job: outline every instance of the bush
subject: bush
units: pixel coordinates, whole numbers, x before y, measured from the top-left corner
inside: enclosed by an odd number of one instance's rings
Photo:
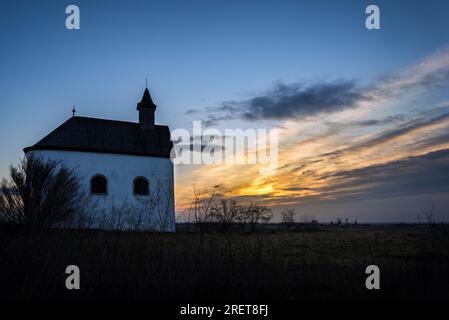
[[[195,189],[192,203],[182,220],[192,224],[203,233],[206,229],[210,229],[216,227],[225,232],[230,231],[234,226],[239,225],[244,228],[249,225],[250,232],[255,232],[258,224],[263,223],[267,223],[272,219],[273,215],[271,209],[259,204],[252,203],[246,204],[242,204],[232,199],[227,199],[223,197],[217,197],[219,185],[215,185],[212,189],[201,192]]]
[[[296,213],[294,209],[286,209],[281,212],[282,223],[286,225],[289,228],[291,228],[295,222],[295,217]]]
[[[211,212],[212,221],[218,224],[222,227],[222,231],[227,232],[229,231],[233,224],[237,223],[242,222],[242,215],[243,207],[237,204],[237,202],[233,200],[229,200],[221,199],[219,203],[213,204]]]
[[[0,198],[0,220],[5,223],[19,225],[47,227],[67,222],[74,217],[81,211],[84,197],[80,189],[80,184],[78,178],[72,169],[63,166],[60,162],[33,157],[24,157],[17,166],[10,166],[10,179],[3,179],[0,187],[1,191]]]
[[[268,223],[272,219],[273,215],[271,209],[261,205],[251,203],[248,205],[243,207],[242,214],[242,218],[243,222],[249,225],[251,232],[255,232],[257,224],[262,223]]]

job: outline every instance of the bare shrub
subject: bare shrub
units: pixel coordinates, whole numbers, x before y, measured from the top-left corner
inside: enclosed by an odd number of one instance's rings
[[[238,205],[235,200],[229,200],[221,199],[219,202],[214,204],[211,209],[211,217],[213,222],[220,224],[224,232],[228,232],[233,224],[241,222],[243,218],[242,213],[244,211],[242,206]]]
[[[319,222],[315,215],[313,214],[305,214],[301,215],[301,223],[309,225],[312,227],[316,227],[319,223]]]
[[[111,230],[128,230],[165,231],[169,232],[174,231],[174,218],[172,214],[172,197],[171,192],[166,192],[162,183],[158,180],[148,196],[144,196],[139,198],[136,203],[132,204],[126,200],[118,205],[114,204],[110,209],[104,209],[98,213],[98,227],[102,229]]]
[[[85,202],[84,196],[80,188],[80,184],[78,178],[72,169],[63,166],[60,162],[51,160],[44,161],[43,159],[29,156],[22,158],[18,165],[10,167],[10,175],[9,179],[4,179],[1,184],[0,207],[0,220],[7,223],[21,225],[48,227],[58,224],[62,224],[67,222],[76,217]]]
[[[432,205],[430,209],[428,211],[424,211],[423,214],[418,216],[418,220],[421,224],[421,221],[424,221],[425,224],[430,225],[435,225],[437,222],[437,214],[436,216],[434,205]]]
[[[254,232],[258,223],[267,223],[271,220],[273,215],[271,209],[264,206],[253,203],[247,204],[241,204],[234,200],[222,198],[217,198],[219,186],[215,185],[213,188],[200,192],[195,188],[192,202],[187,212],[177,219],[179,223],[191,223],[203,233],[207,227],[219,227],[222,231],[227,232],[231,229],[233,225],[240,224],[243,228],[244,224],[251,226],[250,227],[251,232]]]
[[[158,180],[150,196],[150,198],[146,205],[144,212],[150,215],[146,220],[151,224],[147,227],[151,230],[164,231],[175,231],[173,227],[175,222],[174,218],[171,214],[172,210],[172,205],[173,201],[171,192],[164,192],[163,187],[160,181]]]
[[[262,223],[267,223],[272,220],[273,215],[271,209],[257,204],[252,203],[242,208],[242,221],[250,226],[250,231],[255,233],[257,224]]]
[[[55,224],[55,226],[59,227],[77,229],[81,229],[90,228],[94,225],[96,218],[96,206],[90,201],[89,201],[88,197],[82,196],[84,197],[80,197],[80,201],[76,211],[71,216],[68,220]]]
[[[212,209],[215,198],[219,185],[215,185],[211,191],[199,192],[196,188],[194,191],[193,200],[188,211],[188,220],[192,222],[199,227],[201,232],[203,232],[207,223],[212,223]]]
[[[289,228],[291,228],[295,222],[295,217],[296,213],[294,209],[286,209],[281,212],[281,218],[282,223],[286,225]]]

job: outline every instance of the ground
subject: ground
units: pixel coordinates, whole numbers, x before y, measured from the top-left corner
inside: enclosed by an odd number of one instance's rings
[[[233,232],[226,234],[211,231],[203,233],[182,231],[172,234],[137,232],[110,232],[94,230],[13,230],[2,228],[0,235],[0,299],[44,299],[48,298],[69,299],[113,298],[165,300],[169,299],[193,300],[198,299],[336,299],[417,298],[422,299],[449,298],[449,225],[444,225],[324,226],[304,227],[291,231],[272,227],[256,233]],[[379,265],[381,274],[381,290],[369,291],[365,288],[365,267],[371,264]],[[81,271],[81,290],[69,290],[65,289],[65,267],[72,264],[77,265]]]

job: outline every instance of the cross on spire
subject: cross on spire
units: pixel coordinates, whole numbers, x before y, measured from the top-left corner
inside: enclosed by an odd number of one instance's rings
[[[72,117],[74,117],[76,112],[75,105],[73,105],[72,112]]]

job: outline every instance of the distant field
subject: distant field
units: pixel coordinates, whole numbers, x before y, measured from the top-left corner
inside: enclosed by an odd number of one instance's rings
[[[2,230],[0,236],[0,299],[44,299],[48,298],[69,299],[112,298],[139,299],[217,299],[221,298],[240,299],[288,299],[305,298],[309,299],[382,298],[449,298],[449,226],[398,225],[368,226],[359,225],[350,227],[328,226],[303,227],[293,232],[272,227],[254,234],[239,232],[225,234],[210,232],[203,233],[183,231],[172,234],[162,234],[138,232],[110,232],[91,230],[53,230],[42,232]],[[379,265],[381,272],[381,290],[373,292],[365,289],[365,267],[371,264]],[[65,290],[65,266],[75,264],[81,268],[81,290]]]

